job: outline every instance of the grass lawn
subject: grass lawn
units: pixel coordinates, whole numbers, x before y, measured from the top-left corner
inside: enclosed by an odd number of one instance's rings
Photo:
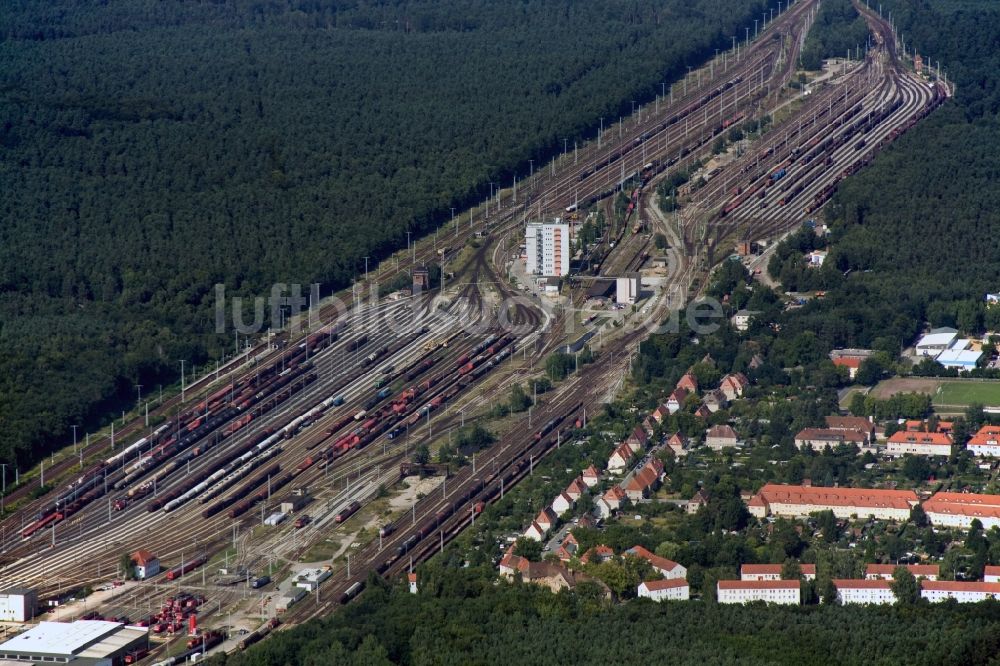
[[[974,403],[978,403],[988,406],[1000,406],[1000,382],[954,381],[952,382],[943,382],[932,398],[935,405],[968,405]]]

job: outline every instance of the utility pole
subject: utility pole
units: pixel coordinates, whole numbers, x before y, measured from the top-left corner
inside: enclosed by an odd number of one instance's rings
[[[186,401],[185,392],[185,375],[184,373],[186,360],[180,360],[182,372],[181,384],[182,392],[182,402]]]

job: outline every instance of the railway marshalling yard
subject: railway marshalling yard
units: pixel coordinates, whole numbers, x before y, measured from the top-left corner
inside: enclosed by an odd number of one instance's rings
[[[150,619],[165,598],[183,590],[206,597],[197,618],[202,627],[253,631],[278,612],[278,598],[289,596],[295,571],[327,568],[331,575],[281,614],[286,625],[328,613],[360,592],[371,570],[390,578],[399,577],[474,520],[478,504],[492,501],[532,471],[533,463],[563,441],[626,380],[632,353],[653,328],[697,295],[706,274],[740,241],[773,240],[815,214],[843,178],[866,166],[876,154],[950,95],[948,86],[913,73],[901,57],[887,20],[858,4],[872,34],[870,50],[790,103],[788,84],[818,3],[799,0],[769,22],[757,38],[719,55],[633,115],[517,182],[377,267],[345,297],[356,307],[336,308],[329,299],[318,307],[319,328],[258,343],[215,373],[209,373],[151,414],[155,428],[136,418],[116,435],[116,449],[102,436],[76,457],[70,451],[46,471],[51,492],[32,499],[28,486],[6,496],[0,579],[5,586],[33,587],[43,598],[104,585],[117,577],[122,554],[150,550],[172,571],[75,601],[60,613]],[[654,231],[668,238],[667,263],[659,285],[635,311],[606,314],[586,325],[575,311],[589,283],[584,275],[560,305],[525,295],[506,280],[525,220],[603,207],[618,190],[631,195],[630,215],[645,222],[647,234],[629,234],[633,219],[625,218],[591,249],[601,274],[613,277],[643,266]],[[770,127],[714,166],[706,184],[678,198],[679,212],[665,215],[656,210],[653,193],[661,180],[712,154],[713,142],[736,122],[750,125],[782,106]],[[512,385],[541,375],[547,355],[591,331],[595,358],[543,395],[530,412],[494,418],[492,408],[506,399]],[[400,465],[422,444],[433,450],[470,423],[484,423],[496,434],[496,442],[446,476],[400,478]],[[396,300],[378,299],[378,284],[443,257],[446,279],[441,289]],[[297,529],[293,517],[274,526],[261,524],[294,489],[308,489],[310,523]],[[186,651],[182,631],[162,634],[152,659]],[[272,575],[273,582],[259,589],[219,569]],[[217,649],[237,649],[238,634]],[[30,473],[24,486],[40,481]]]

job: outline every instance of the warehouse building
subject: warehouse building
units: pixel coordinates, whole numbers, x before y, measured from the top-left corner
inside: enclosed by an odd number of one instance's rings
[[[25,664],[71,663],[75,666],[114,666],[124,663],[125,656],[148,649],[148,630],[142,627],[128,626],[121,623],[92,620],[83,620],[70,623],[56,622],[43,622],[0,645],[0,660],[7,660]]]

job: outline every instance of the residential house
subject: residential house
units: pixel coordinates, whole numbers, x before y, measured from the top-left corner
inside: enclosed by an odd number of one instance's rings
[[[578,477],[572,480],[564,492],[573,502],[577,501],[587,489],[587,486],[581,477]]]
[[[643,420],[641,424],[641,428],[647,436],[651,436],[655,431],[656,427],[658,423],[651,415],[647,415]]]
[[[561,516],[574,507],[575,500],[569,496],[566,492],[560,492],[553,501],[551,507],[552,511],[558,516]]]
[[[681,409],[688,394],[689,394],[687,390],[682,388],[675,388],[668,397],[668,398],[665,404],[669,413],[673,414]]]
[[[547,532],[554,528],[557,522],[559,514],[555,513],[550,507],[544,507],[539,513],[535,520],[536,523],[546,532]]]
[[[952,443],[951,437],[943,433],[912,432],[898,431],[889,437],[886,449],[887,455],[898,457],[906,454],[928,456],[950,456]]]
[[[809,267],[821,267],[829,253],[823,250],[814,250],[806,255],[807,262]]]
[[[608,518],[616,511],[620,509],[622,500],[626,499],[626,495],[620,486],[616,485],[603,494],[595,503],[600,517],[604,518]]]
[[[1000,566],[987,565],[984,569],[984,582],[996,583],[1000,583]]]
[[[853,357],[839,357],[832,360],[833,364],[837,367],[843,367],[847,369],[849,377],[852,381],[856,376],[861,364],[864,359]]]
[[[687,503],[685,509],[688,514],[695,514],[703,506],[708,505],[709,497],[706,491],[700,488]]]
[[[637,426],[626,441],[632,449],[634,451],[638,452],[646,448],[649,439],[649,435],[643,427]]]
[[[667,441],[666,445],[674,454],[678,458],[685,456],[687,452],[686,448],[687,444],[687,438],[678,433],[674,433]]]
[[[606,468],[613,473],[620,473],[626,469],[635,454],[635,452],[627,442],[622,442],[614,451],[610,457]]]
[[[687,569],[680,564],[671,560],[656,555],[647,549],[639,545],[626,549],[625,554],[640,558],[645,560],[659,573],[667,579],[682,579],[686,578]]]
[[[865,574],[865,578],[869,580],[880,579],[893,580],[896,568],[904,565],[884,564],[879,564],[873,563],[866,566]],[[930,580],[938,580],[940,569],[939,565],[921,564],[911,564],[904,567],[915,577]]]
[[[584,574],[572,572],[561,565],[548,562],[531,562],[518,556],[510,554],[501,561],[500,572],[501,576],[508,579],[513,579],[519,573],[523,582],[536,584],[555,592],[565,589],[574,589],[580,582],[596,580]],[[603,588],[605,597],[610,597],[610,593],[601,581],[595,581]]]
[[[913,490],[900,490],[799,486],[768,483],[748,502],[749,512],[760,519],[768,515],[792,517],[803,517],[820,510],[831,510],[837,518],[868,517],[884,520],[908,520],[911,510],[919,501]]]
[[[795,446],[799,449],[809,448],[819,451],[828,446],[834,449],[841,445],[855,445],[859,448],[867,443],[867,438],[863,433],[855,430],[841,430],[814,428],[806,428],[797,433],[794,439]]]
[[[569,532],[557,549],[555,554],[561,560],[559,561],[567,562],[577,555],[579,544],[571,532]]]
[[[733,373],[723,377],[720,383],[719,388],[730,402],[742,396],[750,384],[748,378],[742,373]]]
[[[872,421],[863,417],[830,415],[825,417],[827,429],[859,432],[865,436],[867,443],[875,440],[875,427]]]
[[[599,484],[600,478],[599,473],[591,463],[583,472],[581,476],[582,481],[588,488],[592,488]]]
[[[674,579],[641,582],[638,587],[637,596],[641,598],[647,598],[657,602],[665,601],[669,600],[674,601],[685,601],[690,599],[688,582],[682,578]]]
[[[134,565],[134,573],[136,578],[140,580],[150,578],[156,575],[160,572],[160,564],[158,558],[148,550],[139,550],[131,554],[131,559]]]
[[[657,489],[662,477],[664,468],[662,462],[658,458],[653,458],[628,478],[622,488],[631,501],[637,502],[651,495]]]
[[[662,423],[665,418],[671,413],[668,408],[665,404],[661,404],[655,408],[651,414],[651,418],[658,423]]]
[[[674,388],[682,389],[689,393],[697,393],[699,388],[697,378],[692,373],[688,372],[683,375]]]
[[[705,444],[710,448],[717,451],[727,447],[736,447],[739,443],[737,435],[734,429],[730,426],[725,424],[713,426],[707,430]]]
[[[799,605],[801,601],[801,580],[771,580],[749,581],[721,580],[717,584],[717,602],[727,604],[742,604],[755,601],[763,601],[769,603],[792,605]]]
[[[548,530],[541,527],[536,521],[532,521],[526,529],[523,535],[524,537],[532,540],[541,542],[545,539]]]
[[[694,411],[694,416],[704,419],[708,419],[711,415],[713,413],[707,405],[702,404]]]
[[[760,311],[741,309],[734,314],[731,318],[731,322],[734,328],[739,331],[744,332],[749,329],[749,325],[753,317],[760,314]]]
[[[599,563],[615,558],[615,552],[611,547],[601,544],[591,547],[580,559],[582,564]]]
[[[713,413],[725,408],[728,404],[728,401],[724,393],[718,389],[713,389],[705,393],[702,403],[711,413]]]
[[[781,580],[782,564],[742,564],[740,571],[740,580],[745,581],[770,580]],[[816,570],[815,564],[799,564],[802,577],[806,580],[815,580]]]
[[[837,591],[837,601],[841,604],[892,604],[896,602],[896,597],[890,586],[889,581],[884,579],[834,579],[833,584]]]

